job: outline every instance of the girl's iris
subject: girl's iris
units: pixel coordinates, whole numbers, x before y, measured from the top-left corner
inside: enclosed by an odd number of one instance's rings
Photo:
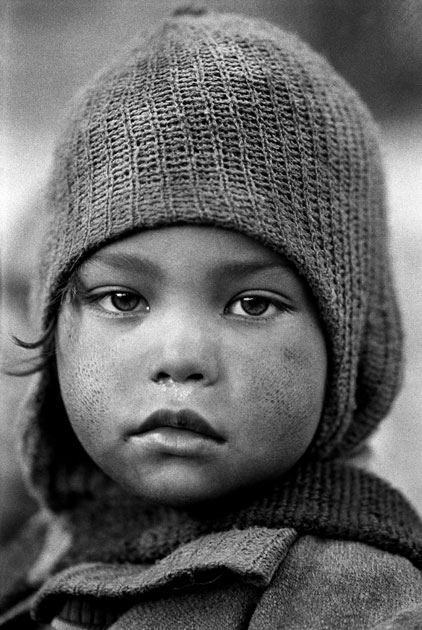
[[[267,311],[269,304],[269,300],[258,296],[255,297],[251,296],[247,297],[241,298],[240,303],[243,310],[247,315],[254,316],[258,316],[262,315]]]
[[[117,292],[110,295],[109,298],[110,304],[117,310],[123,312],[129,312],[134,310],[141,305],[141,301],[145,301],[145,310],[148,310],[146,301],[140,296],[133,293],[127,292]]]

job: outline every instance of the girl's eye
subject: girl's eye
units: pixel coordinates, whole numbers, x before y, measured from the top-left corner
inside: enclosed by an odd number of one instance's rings
[[[136,312],[146,313],[150,311],[150,307],[146,299],[139,295],[131,292],[115,291],[101,297],[97,300],[97,304],[102,307],[106,311],[112,313],[120,312],[120,313],[137,311]]]
[[[255,317],[257,318],[261,316],[270,317],[277,314],[286,309],[281,306],[274,303],[274,301],[269,298],[261,296],[245,296],[232,301],[229,305],[226,310],[229,314],[250,317]]]

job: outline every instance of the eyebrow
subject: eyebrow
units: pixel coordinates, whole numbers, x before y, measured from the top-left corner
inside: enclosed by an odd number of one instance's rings
[[[280,261],[260,261],[258,260],[232,261],[218,265],[218,272],[222,275],[248,275],[263,271],[273,270],[286,271],[291,270],[291,266],[287,262],[280,258]]]
[[[102,252],[98,252],[85,262],[84,267],[89,268],[90,266],[99,265],[115,269],[136,273],[143,272],[149,273],[161,277],[163,273],[159,265],[157,265],[148,259],[125,253]]]

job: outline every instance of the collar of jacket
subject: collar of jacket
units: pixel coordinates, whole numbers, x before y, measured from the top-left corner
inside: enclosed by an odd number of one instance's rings
[[[287,554],[298,536],[297,532],[290,528],[274,529],[263,527],[254,527],[249,529],[210,533],[180,547],[164,558],[148,565],[136,564],[126,564],[86,563],[64,570],[47,581],[37,594],[32,606],[33,614],[43,621],[50,620],[59,613],[65,601],[76,597],[80,598],[93,597],[109,602],[126,603],[128,607],[141,597],[163,588],[180,590],[194,585],[206,585],[234,574],[244,582],[264,588],[270,583],[276,570]]]

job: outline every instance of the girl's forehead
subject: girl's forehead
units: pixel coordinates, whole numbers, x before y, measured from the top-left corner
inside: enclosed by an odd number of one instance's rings
[[[140,231],[106,245],[97,251],[84,263],[83,267],[101,266],[125,268],[138,267],[140,264],[157,269],[179,262],[189,261],[199,263],[207,263],[214,266],[244,269],[248,267],[273,266],[293,269],[282,255],[246,235],[227,229],[208,226],[172,226],[162,228]]]

